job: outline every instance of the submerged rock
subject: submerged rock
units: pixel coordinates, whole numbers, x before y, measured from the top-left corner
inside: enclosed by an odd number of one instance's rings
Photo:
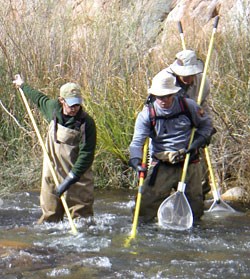
[[[31,245],[28,244],[23,242],[11,240],[0,240],[0,248],[7,248],[22,249],[29,248]]]

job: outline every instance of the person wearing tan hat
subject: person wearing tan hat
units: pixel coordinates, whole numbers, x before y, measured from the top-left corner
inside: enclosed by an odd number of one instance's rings
[[[56,172],[60,185],[56,187],[47,161],[44,157],[43,165],[42,180],[40,199],[40,203],[42,210],[42,216],[37,223],[48,222],[58,222],[64,219],[64,209],[60,197],[61,195],[65,194],[65,199],[70,211],[72,218],[93,216],[94,188],[94,182],[92,170],[96,144],[96,127],[93,118],[84,110],[81,89],[78,84],[70,82],[63,85],[60,89],[60,96],[56,99],[51,99],[43,93],[32,88],[24,82],[20,75],[16,75],[13,82],[17,88],[22,88],[25,96],[35,104],[49,123],[48,133],[46,139],[46,146],[48,153]]]
[[[177,53],[175,61],[167,68],[162,71],[172,74],[176,77],[176,83],[183,89],[178,93],[183,96],[191,98],[196,101],[197,101],[201,83],[202,79],[202,74],[204,66],[202,61],[197,58],[195,51],[191,50],[184,50]],[[210,82],[208,78],[206,78],[202,96],[201,106],[209,113],[209,109],[208,109],[206,100],[210,92]]]
[[[186,185],[186,195],[189,202],[195,219],[199,219],[204,213],[201,180],[201,168],[199,159],[196,155],[196,150],[205,143],[210,135],[212,128],[211,119],[195,101],[191,99],[185,99],[185,104],[189,112],[189,116],[183,109],[183,98],[178,97],[178,93],[181,89],[176,83],[176,78],[172,75],[167,75],[163,73],[156,75],[152,81],[152,85],[148,91],[148,93],[154,96],[153,108],[155,112],[155,124],[152,128],[149,109],[146,105],[140,113],[139,113],[136,120],[132,142],[130,144],[130,155],[129,164],[135,171],[145,171],[141,168],[143,144],[148,136],[151,140],[151,155],[152,159],[147,176],[142,187],[142,197],[139,217],[145,222],[153,220],[157,215],[158,208],[164,199],[166,199],[171,193],[172,189],[176,189],[181,177],[186,152],[190,152],[191,158],[187,174]],[[196,127],[195,139],[188,150],[188,146],[191,133],[193,127]]]
[[[173,75],[176,79],[176,84],[182,88],[178,93],[179,96],[190,98],[197,101],[201,83],[202,79],[202,74],[204,66],[202,60],[198,59],[194,50],[188,50],[183,50],[177,53],[174,62],[168,67],[159,72],[158,75],[164,74],[169,75]],[[209,174],[205,158],[201,153],[201,161],[203,172],[203,176],[202,180],[203,190],[204,200],[205,196],[211,189],[209,181]],[[211,116],[211,112],[207,103],[207,99],[210,93],[210,81],[206,77],[203,91],[201,103],[202,108]]]

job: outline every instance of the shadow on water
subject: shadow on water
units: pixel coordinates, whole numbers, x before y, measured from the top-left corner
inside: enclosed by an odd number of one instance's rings
[[[40,215],[38,193],[21,193],[4,200],[0,208],[0,258],[0,279],[19,279],[62,278],[67,279],[96,278],[174,278],[188,279],[203,278],[250,278],[250,211],[231,213],[206,213],[201,222],[188,231],[173,231],[160,229],[157,224],[143,225],[139,226],[136,239],[132,240],[130,247],[125,247],[124,243],[130,233],[132,222],[130,209],[133,203],[134,193],[123,190],[96,192],[95,213],[94,219],[80,220],[75,224],[79,232],[77,236],[70,234],[69,222],[65,221],[58,224],[49,224],[37,225],[36,221]]]

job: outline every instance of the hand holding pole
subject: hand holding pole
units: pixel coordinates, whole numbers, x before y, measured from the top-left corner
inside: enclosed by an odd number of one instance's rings
[[[139,174],[139,181],[138,192],[136,202],[132,227],[130,236],[126,239],[125,246],[126,247],[128,247],[130,243],[130,241],[136,237],[137,228],[139,216],[140,207],[142,195],[142,186],[144,182],[145,176],[145,171],[140,171]],[[149,142],[149,138],[146,138],[144,145],[143,150],[142,167],[145,168],[147,167],[147,157]]]

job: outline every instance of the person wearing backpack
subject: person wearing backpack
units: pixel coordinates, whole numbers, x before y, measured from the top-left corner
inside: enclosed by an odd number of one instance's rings
[[[58,222],[62,220],[65,212],[60,198],[65,192],[65,199],[70,211],[72,218],[83,217],[88,217],[93,215],[94,189],[94,182],[92,170],[96,144],[96,127],[93,118],[84,110],[81,89],[79,85],[75,83],[69,82],[61,86],[60,91],[60,96],[56,99],[51,99],[43,93],[32,88],[24,82],[20,75],[16,75],[13,82],[17,87],[22,89],[26,97],[36,105],[49,124],[46,141],[46,148],[57,175],[58,180],[60,184],[56,187],[49,165],[45,156],[43,162],[42,182],[40,196],[40,203],[42,210],[42,215],[37,223],[48,222]]]
[[[202,74],[204,66],[202,61],[197,58],[195,51],[189,49],[180,51],[176,54],[175,61],[168,67],[164,69],[158,73],[160,75],[164,73],[167,75],[173,75],[176,79],[176,85],[181,87],[181,89],[178,93],[179,96],[181,96],[193,99],[195,101],[197,101],[203,74]],[[203,173],[202,178],[203,198],[211,189],[209,179],[209,173],[205,157],[203,153],[201,153],[201,162]],[[211,112],[208,105],[207,100],[210,94],[210,80],[206,77],[202,94],[201,105],[204,110],[211,116]],[[214,129],[212,134],[216,133]]]
[[[201,167],[197,150],[206,144],[209,138],[213,128],[211,118],[193,99],[177,96],[182,87],[176,86],[176,78],[172,75],[167,75],[163,72],[153,77],[152,84],[148,92],[152,97],[152,108],[146,105],[136,118],[133,137],[129,147],[130,153],[129,164],[136,172],[147,171],[141,167],[143,145],[148,136],[151,140],[151,162],[149,167],[147,176],[142,187],[142,194],[141,205],[139,214],[140,218],[143,222],[151,221],[157,216],[157,212],[160,205],[171,193],[173,189],[176,190],[181,177],[186,152],[190,154],[190,160],[186,180],[186,188],[185,193],[190,205],[195,220],[200,219],[204,212],[204,207],[201,180]],[[188,148],[191,132],[194,127],[196,128],[195,136],[190,148]],[[153,120],[150,110],[154,109],[155,113]]]

